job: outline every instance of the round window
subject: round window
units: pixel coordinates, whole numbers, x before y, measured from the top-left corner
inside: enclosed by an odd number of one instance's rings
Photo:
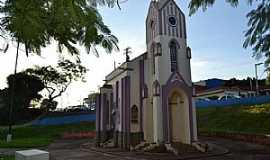
[[[177,22],[176,18],[174,16],[170,16],[168,20],[170,25],[172,26],[176,26]]]

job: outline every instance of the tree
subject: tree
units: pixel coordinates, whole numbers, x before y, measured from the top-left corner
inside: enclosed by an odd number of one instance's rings
[[[47,108],[47,110],[52,110],[56,109],[57,103],[55,100],[56,98],[61,96],[67,89],[70,84],[74,81],[80,80],[84,81],[84,75],[86,74],[87,70],[85,67],[80,64],[80,62],[74,63],[68,60],[62,60],[58,62],[58,65],[55,69],[51,66],[39,67],[37,66],[33,69],[26,69],[25,73],[39,77],[43,82],[45,86],[45,89],[48,94],[47,98],[43,100],[42,105],[40,105],[44,108]]]
[[[39,101],[42,97],[42,96],[39,92],[44,89],[44,85],[41,80],[37,77],[32,75],[28,75],[22,72],[21,72],[14,75],[9,75],[7,79],[8,86],[9,87],[2,90],[1,89],[0,96],[1,102],[5,109],[9,105],[10,101],[11,95],[12,90],[15,90],[14,95],[16,98],[14,102],[15,106],[15,110],[19,110],[26,109],[30,106],[30,102],[33,100]],[[14,89],[13,88],[13,84],[14,78],[16,85]]]
[[[45,110],[47,112],[51,110],[55,110],[57,108],[58,102],[53,100],[51,100],[47,98],[43,99],[42,103],[41,101],[40,109]]]
[[[0,124],[3,125],[7,124],[8,121],[11,124],[15,123],[24,122],[30,120],[40,114],[35,110],[30,110],[32,100],[33,101],[39,101],[42,97],[42,95],[38,93],[45,88],[42,82],[38,77],[30,75],[20,72],[19,74],[13,75],[8,76],[7,80],[8,84],[8,88],[1,90],[0,91]],[[14,89],[14,96],[16,97],[14,100],[13,115],[14,115],[11,120],[7,115],[8,111],[9,111],[10,99],[12,98],[13,82],[14,78],[15,80],[16,86]]]
[[[7,97],[9,99],[11,95],[11,92],[13,85],[14,78],[15,80],[16,85],[14,89],[16,98],[15,100],[16,108],[20,109],[27,108],[30,106],[30,102],[33,100],[38,100],[42,98],[42,96],[39,92],[44,89],[44,85],[40,79],[36,76],[32,75],[28,75],[22,72],[19,73],[15,75],[12,75],[8,76],[7,80],[8,84],[7,93],[6,99]]]
[[[45,47],[52,42],[58,43],[58,48],[61,53],[64,48],[73,55],[79,54],[77,47],[76,49],[77,44],[83,45],[89,53],[90,49],[97,53],[95,46],[98,45],[110,52],[115,48],[118,49],[117,42],[118,44],[118,39],[112,35],[108,27],[104,24],[100,15],[97,10],[97,5],[105,5],[112,7],[118,0],[76,0],[78,1],[70,0],[1,0],[0,13],[1,17],[0,22],[0,26],[1,36],[7,40],[11,39],[17,43],[15,66],[14,73],[16,76],[18,60],[20,46],[24,46],[26,55],[32,52],[41,55],[41,47]],[[14,91],[12,91],[9,115],[10,119],[12,119],[12,111],[14,95]],[[11,125],[9,125],[9,133],[8,137],[11,136]],[[1,51],[5,51],[8,49],[1,49]],[[15,87],[15,79],[13,83]]]
[[[247,15],[248,21],[248,28],[245,34],[246,39],[245,40],[243,46],[244,48],[251,47],[252,47],[253,51],[254,51],[252,55],[258,58],[265,57],[266,59],[265,64],[266,68],[270,69],[270,14],[270,1],[268,0],[262,0],[258,2],[258,0],[246,0],[246,2],[250,5],[251,5],[257,4],[257,8],[256,9],[252,9]],[[193,15],[200,7],[204,11],[210,6],[212,6],[215,2],[215,0],[191,0],[189,4],[190,11],[190,15]],[[239,0],[227,0],[225,1],[229,3],[234,7],[238,6]],[[270,72],[268,77],[269,78],[270,76]]]
[[[84,101],[90,108],[90,110],[95,110],[96,108],[96,99],[99,93],[92,93],[90,94],[89,94],[87,98],[84,99]]]
[[[112,6],[117,2],[114,0],[103,1],[105,0],[96,1],[84,0],[79,0],[75,2],[72,0],[45,0],[41,1],[31,0],[6,0],[2,3],[5,4],[0,8],[0,12],[3,16],[1,19],[1,29],[7,34],[6,37],[10,37],[17,42],[17,48],[21,43],[24,47],[27,55],[32,52],[39,54],[41,53],[41,48],[45,47],[53,41],[57,42],[59,51],[62,52],[65,47],[69,53],[77,55],[79,53],[76,45],[79,44],[83,45],[89,52],[91,48],[96,52],[95,46],[99,45],[110,52],[115,48],[118,49],[117,45],[118,41],[116,37],[112,35],[110,29],[104,24],[101,16],[97,10],[98,9],[88,2],[95,2],[95,4]]]

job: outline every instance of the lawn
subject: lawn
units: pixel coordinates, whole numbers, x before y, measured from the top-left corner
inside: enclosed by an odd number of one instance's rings
[[[199,131],[216,132],[232,132],[241,133],[264,134],[270,134],[270,104],[263,104],[265,105],[243,106],[226,107],[220,108],[222,107],[216,108],[214,107],[202,109],[197,109],[197,115],[198,125]]]
[[[93,131],[95,127],[93,123],[82,123],[80,124],[76,124],[53,126],[33,126],[21,127],[13,129],[13,138],[12,142],[9,143],[5,142],[5,136],[8,130],[0,129],[0,148],[25,148],[40,147],[49,145],[52,142],[56,139],[60,137],[65,133],[67,132],[71,133],[76,132]]]
[[[15,160],[15,157],[13,156],[0,156],[0,160]]]

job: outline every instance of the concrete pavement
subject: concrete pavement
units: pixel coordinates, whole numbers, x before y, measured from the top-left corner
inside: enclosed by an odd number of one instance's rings
[[[150,153],[130,152],[126,152],[118,150],[99,149],[93,148],[94,139],[70,140],[58,140],[56,141],[46,148],[40,148],[46,150],[50,152],[51,160],[126,160],[163,160],[175,160],[177,159],[182,160],[186,159],[207,160],[264,160],[270,160],[270,147],[259,145],[238,141],[228,140],[229,139],[215,138],[201,137],[200,140],[217,146],[216,148],[221,147],[216,151],[211,153],[205,154],[198,154],[198,153],[182,155],[177,157],[169,153],[156,153],[154,154]],[[16,149],[0,149],[0,154],[13,154]],[[21,150],[20,148],[16,150]]]
[[[201,138],[202,141],[224,148],[228,149],[229,152],[223,153],[221,151],[214,153],[209,154],[187,155],[182,155],[178,157],[168,153],[162,154],[143,153],[131,152],[126,152],[118,150],[114,150],[98,149],[93,148],[93,140],[60,140],[50,145],[48,149],[50,152],[52,160],[99,160],[121,160],[125,159],[132,160],[144,160],[148,159],[153,160],[169,159],[173,160],[177,159],[182,160],[186,159],[209,160],[237,160],[241,159],[246,160],[270,160],[270,148],[265,146],[253,144],[249,143],[218,138],[205,138]]]

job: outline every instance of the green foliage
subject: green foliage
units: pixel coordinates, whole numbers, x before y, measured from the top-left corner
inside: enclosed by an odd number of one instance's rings
[[[46,98],[42,100],[40,107],[40,109],[49,111],[50,110],[55,110],[57,108],[58,102],[56,101],[54,101]]]
[[[95,127],[94,128],[94,123],[82,123],[80,124],[59,125],[55,126],[30,126],[24,127],[14,128],[13,133],[13,141],[9,143],[8,144],[5,140],[4,142],[5,136],[5,134],[6,130],[2,129],[0,129],[0,148],[26,148],[41,147],[46,146],[53,142],[56,139],[60,137],[66,132],[75,132],[94,131]]]
[[[1,18],[1,28],[15,41],[25,44],[26,53],[28,56],[28,52],[35,52],[40,54],[41,48],[45,46],[49,38],[46,29],[47,23],[46,18],[47,12],[44,7],[44,1],[29,0],[23,1],[25,0],[6,0],[0,10],[0,13],[5,16]]]
[[[239,106],[220,108],[213,108],[197,109],[197,115],[198,125],[199,131],[203,131],[226,132],[231,132],[246,133],[265,134],[269,134],[270,130],[270,104],[263,104],[265,105],[245,106]]]
[[[254,78],[247,77],[246,79],[242,79],[242,80],[234,78],[232,78],[228,80],[225,81],[224,86],[229,87],[235,87],[233,86],[243,87],[250,86],[250,82],[254,82],[257,80]],[[258,84],[263,86],[267,85],[266,84],[267,79],[260,79],[259,81],[258,79]]]
[[[254,55],[255,56],[259,58],[263,56],[266,57],[266,62],[265,64],[267,68],[270,63],[270,1],[263,0],[258,6],[258,7],[247,14],[247,18],[249,19],[248,26],[249,27],[245,35],[246,39],[243,46],[246,48],[250,46],[252,46],[253,47]]]
[[[253,55],[258,58],[265,57],[266,59],[265,64],[266,68],[269,68],[270,60],[270,1],[268,0],[262,0],[258,2],[257,0],[246,0],[246,1],[249,5],[258,4],[257,8],[253,9],[247,14],[248,22],[248,28],[245,34],[246,39],[245,40],[243,46],[245,47],[243,48],[252,47],[253,51],[254,51]],[[190,14],[191,15],[193,15],[200,7],[204,11],[210,6],[212,6],[215,2],[215,0],[191,0],[189,4]],[[239,0],[227,0],[225,1],[229,3],[234,7],[238,6]]]
[[[99,5],[104,6],[105,5],[111,8],[112,7],[114,7],[117,3],[118,7],[120,7],[119,4],[119,0],[91,0],[93,1],[89,1],[91,2],[93,6],[98,6]]]
[[[189,14],[191,15],[195,14],[198,9],[201,8],[202,8],[203,11],[206,11],[208,7],[213,6],[216,1],[217,0],[191,0],[189,4],[189,10],[190,8]],[[225,1],[231,5],[231,6],[235,7],[239,4],[239,0],[227,0]],[[246,2],[250,5],[252,5],[255,0],[246,0]]]
[[[39,115],[40,113],[29,110],[29,107],[31,107],[31,102],[34,101],[39,101],[42,97],[42,95],[38,93],[44,89],[44,85],[42,81],[37,77],[32,75],[28,75],[22,72],[21,72],[15,75],[11,75],[7,77],[8,84],[8,88],[6,88],[0,91],[0,124],[7,124],[9,119],[8,118],[9,108],[11,104],[11,97],[14,97],[13,102],[13,122],[19,123],[23,123],[30,120],[35,117]],[[13,90],[13,84],[15,84],[15,88]]]
[[[1,97],[3,98],[6,105],[7,106],[8,106],[10,101],[11,93],[13,86],[12,84],[15,83],[14,96],[15,97],[16,97],[14,101],[16,106],[20,108],[28,108],[30,105],[31,100],[38,100],[42,98],[42,97],[39,93],[40,91],[44,89],[44,85],[41,80],[37,77],[33,75],[28,75],[22,72],[15,75],[16,76],[12,75],[8,76],[7,80],[8,82],[8,88],[4,90],[0,93]]]
[[[118,49],[117,45],[118,41],[116,37],[112,35],[110,30],[103,22],[102,18],[97,9],[96,5],[105,5],[112,7],[118,2],[115,0],[99,0],[95,1],[85,0],[42,0],[38,1],[34,0],[4,0],[0,9],[0,13],[2,17],[0,21],[1,29],[5,35],[1,35],[4,37],[11,38],[19,44],[23,44],[27,55],[31,52],[39,54],[41,53],[41,48],[45,47],[53,41],[57,41],[59,51],[62,52],[65,48],[69,53],[77,55],[79,52],[77,48],[78,44],[85,46],[85,47],[88,52],[92,49],[97,53],[95,46],[100,46],[110,52],[114,49]]]
[[[55,68],[51,66],[39,67],[37,66],[33,69],[28,69],[24,72],[27,74],[36,76],[40,78],[44,84],[45,88],[48,93],[48,95],[47,99],[44,99],[42,103],[43,107],[46,103],[48,107],[50,109],[55,109],[57,104],[55,103],[54,99],[60,96],[66,91],[68,87],[73,81],[77,81],[80,80],[84,81],[84,75],[86,74],[87,70],[84,66],[82,66],[80,62],[74,63],[68,60],[60,60],[58,63],[57,67]]]
[[[100,93],[92,93],[88,95],[88,98],[92,100],[95,100],[96,98],[99,94]]]
[[[0,154],[0,160],[15,160],[15,156],[1,156]]]

